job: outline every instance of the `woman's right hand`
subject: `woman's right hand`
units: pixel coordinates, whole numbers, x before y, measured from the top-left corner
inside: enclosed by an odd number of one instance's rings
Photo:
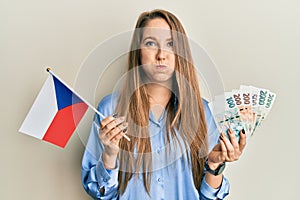
[[[119,117],[118,118],[116,114],[111,116],[110,116],[102,120],[100,124],[99,137],[100,140],[104,146],[104,150],[102,154],[102,158],[104,165],[106,169],[114,169],[116,164],[116,161],[119,150],[119,142],[122,137],[123,137],[127,130],[128,123],[126,122],[125,121],[125,117]]]

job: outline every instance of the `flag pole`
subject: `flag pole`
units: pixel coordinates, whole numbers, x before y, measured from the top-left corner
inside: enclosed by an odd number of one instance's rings
[[[104,119],[106,117],[100,112],[92,105],[86,100],[82,97],[75,91],[69,86],[61,79],[51,70],[52,69],[48,67],[46,70],[48,72],[56,78],[62,83],[71,91],[77,96],[85,103],[95,112],[101,117]],[[130,139],[127,135],[123,134],[124,138],[128,140],[129,142],[130,140]]]

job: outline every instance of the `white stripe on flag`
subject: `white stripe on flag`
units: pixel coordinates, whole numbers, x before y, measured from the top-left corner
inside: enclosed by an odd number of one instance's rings
[[[57,105],[55,90],[53,78],[52,76],[49,76],[39,93],[32,106],[23,123],[19,130],[21,132],[37,138],[42,139],[56,114],[58,110]]]

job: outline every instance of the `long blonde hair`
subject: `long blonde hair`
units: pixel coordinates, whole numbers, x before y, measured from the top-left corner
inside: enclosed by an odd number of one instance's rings
[[[143,85],[141,76],[142,70],[137,67],[141,65],[141,57],[140,46],[143,34],[142,28],[146,27],[147,23],[151,20],[157,18],[163,19],[169,24],[174,44],[175,62],[175,72],[173,78],[172,95],[166,107],[166,137],[169,142],[170,138],[178,140],[178,137],[182,138],[186,147],[181,149],[187,149],[185,153],[189,152],[188,161],[192,168],[193,178],[196,189],[199,189],[201,183],[203,172],[205,157],[207,150],[207,131],[202,100],[201,97],[196,72],[192,60],[191,52],[184,28],[178,19],[171,12],[157,9],[150,12],[145,12],[140,15],[137,21],[131,44],[131,50],[128,57],[128,71],[132,72],[125,82],[119,95],[116,111],[118,114],[126,116],[128,123],[128,131],[131,141],[121,139],[119,144],[120,150],[119,157],[120,169],[118,178],[119,180],[119,193],[124,193],[130,179],[142,169],[144,186],[148,194],[150,194],[150,190],[152,174],[152,158],[142,156],[152,152],[148,124],[149,126],[149,108],[150,110],[149,98],[145,85]],[[180,136],[177,135],[175,129],[177,130]],[[137,152],[137,156],[133,155]]]

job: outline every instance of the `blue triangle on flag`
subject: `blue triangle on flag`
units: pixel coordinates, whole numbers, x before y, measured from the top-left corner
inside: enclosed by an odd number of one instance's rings
[[[52,75],[54,82],[55,90],[57,102],[58,110],[60,110],[64,108],[83,101],[69,89],[55,77],[53,76]]]

